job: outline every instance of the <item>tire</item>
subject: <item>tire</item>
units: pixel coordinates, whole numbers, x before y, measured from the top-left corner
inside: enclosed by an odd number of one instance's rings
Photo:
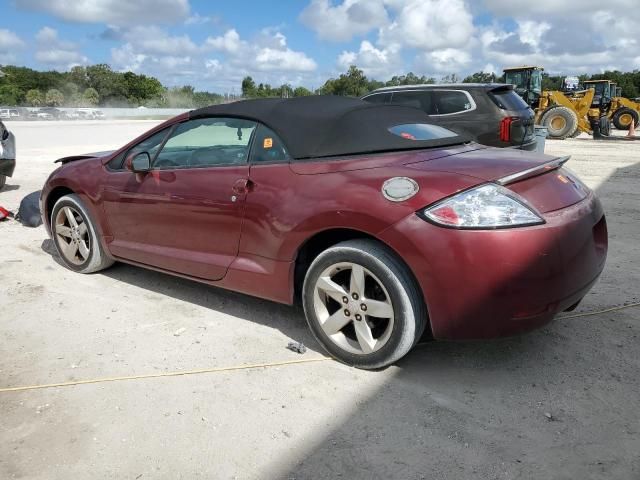
[[[564,139],[573,134],[578,127],[578,121],[576,113],[567,107],[557,105],[549,108],[544,112],[541,118],[541,124],[547,128],[548,134],[548,138],[555,139]]]
[[[73,193],[62,197],[56,202],[52,210],[51,219],[51,226],[52,238],[60,257],[68,269],[81,273],[93,273],[107,268],[115,262],[106,254],[97,236],[95,224],[79,197]]]
[[[302,291],[304,311],[312,333],[325,350],[334,358],[348,365],[364,369],[378,369],[394,363],[408,353],[424,332],[427,317],[426,308],[419,288],[409,270],[395,254],[383,245],[375,241],[362,239],[342,242],[324,251],[314,259],[306,274]],[[352,283],[354,277],[361,278],[361,282]],[[375,311],[379,316],[370,315]]]
[[[637,128],[640,115],[639,115],[637,111],[627,107],[619,108],[612,116],[612,121],[615,127],[619,130],[629,130],[632,119]]]
[[[570,138],[575,138],[579,136],[582,132],[579,127],[570,135]]]
[[[599,119],[600,133],[603,135],[610,136],[611,132],[611,123],[609,119],[605,116],[604,116]]]
[[[1,191],[4,187],[6,183],[6,178],[8,178],[4,175],[0,175],[0,189]]]

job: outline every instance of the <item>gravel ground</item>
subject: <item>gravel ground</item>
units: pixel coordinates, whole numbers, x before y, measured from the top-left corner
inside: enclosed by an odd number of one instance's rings
[[[357,371],[331,361],[184,376],[142,379],[15,392],[0,392],[0,479],[192,479],[196,478],[281,479],[362,478],[373,479],[640,479],[640,307],[595,315],[560,319],[542,329],[521,337],[489,342],[423,344],[395,366],[380,372]],[[100,274],[83,276],[63,269],[52,256],[44,228],[30,229],[5,221],[0,227],[0,388],[90,379],[318,358],[323,354],[312,339],[299,310],[121,264]],[[608,217],[611,251],[603,277],[574,314],[640,301],[640,143],[597,143],[584,136],[571,140],[547,143],[547,153],[573,155],[569,166],[602,197]],[[109,121],[103,122],[10,123],[18,141],[19,164],[5,191],[0,192],[0,205],[16,210],[22,196],[39,189],[53,167],[52,161],[62,155],[115,148],[158,122]],[[301,341],[310,348],[304,356],[285,349],[288,341]]]

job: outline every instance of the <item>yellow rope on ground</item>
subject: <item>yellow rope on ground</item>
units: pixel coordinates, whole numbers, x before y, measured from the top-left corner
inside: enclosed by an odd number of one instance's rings
[[[39,389],[80,385],[129,380],[192,375],[208,373],[218,373],[232,371],[244,370],[282,366],[297,364],[320,362],[331,360],[328,356],[317,358],[284,361],[280,362],[223,367],[183,371],[148,374],[114,377],[110,377],[57,383],[38,385],[0,388],[0,393],[15,392]],[[640,302],[628,304],[595,311],[558,317],[561,319],[567,319],[595,315],[640,306]]]
[[[223,367],[183,371],[158,373],[126,376],[100,378],[39,385],[0,388],[0,393],[13,392],[40,389],[98,383],[151,378],[179,376],[191,375],[207,373],[214,373],[272,367],[283,366],[297,364],[327,361],[332,359],[326,357],[303,359],[269,363],[244,365],[227,367]]]
[[[613,307],[602,310],[582,313],[578,314],[563,316],[558,317],[558,319],[567,319],[587,316],[591,316],[609,312],[616,311],[628,308],[640,306],[640,302],[633,303],[614,307]]]

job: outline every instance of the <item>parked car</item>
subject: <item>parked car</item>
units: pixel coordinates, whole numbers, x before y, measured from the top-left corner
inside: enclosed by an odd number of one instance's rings
[[[100,110],[92,108],[82,108],[75,110],[78,114],[79,118],[92,120],[99,119],[104,119],[105,117],[104,113]]]
[[[6,108],[2,108],[4,109],[0,109],[0,120],[10,120],[11,118],[10,109]]]
[[[37,110],[36,115],[38,119],[49,120],[58,120],[64,118],[64,112],[56,107],[42,107]]]
[[[0,120],[0,190],[5,186],[7,177],[12,177],[15,169],[16,160],[15,137],[6,127],[4,123]]]
[[[512,85],[490,83],[486,84],[465,84],[436,84],[412,85],[380,88],[365,96],[363,100],[374,103],[406,105],[419,108],[429,115],[431,123],[442,126],[472,139],[481,144],[496,147],[509,147],[527,150],[535,150],[536,140],[534,132],[534,113],[531,109],[513,89]]]
[[[44,222],[66,267],[80,273],[96,272],[120,261],[288,304],[301,300],[310,329],[323,347],[338,360],[362,368],[381,368],[405,356],[427,328],[436,339],[488,338],[515,334],[546,324],[558,313],[576,307],[603,270],[607,248],[607,226],[601,205],[594,193],[562,165],[568,159],[487,147],[467,141],[451,131],[428,122],[432,119],[417,109],[400,106],[377,106],[355,99],[325,95],[287,99],[259,99],[198,109],[170,119],[114,152],[63,157],[41,191],[41,209]]]

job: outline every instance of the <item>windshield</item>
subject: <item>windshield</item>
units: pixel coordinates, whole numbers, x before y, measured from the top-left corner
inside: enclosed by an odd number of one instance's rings
[[[542,72],[539,70],[535,70],[531,72],[531,90],[537,93],[540,93],[542,89]]]

